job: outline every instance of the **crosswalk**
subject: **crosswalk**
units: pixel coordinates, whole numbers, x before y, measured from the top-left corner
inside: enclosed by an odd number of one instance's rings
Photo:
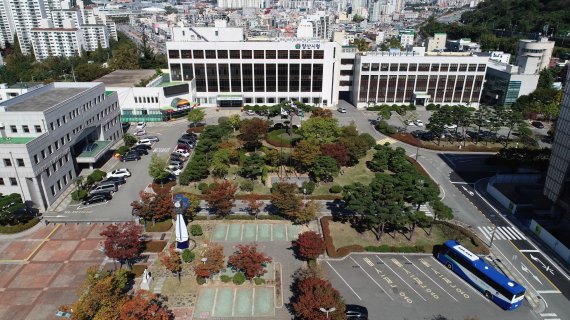
[[[496,227],[495,235],[494,236],[494,240],[526,240],[526,238],[521,231],[513,227]],[[487,226],[479,226],[477,228],[489,242],[491,238],[495,227]]]
[[[543,313],[539,314],[543,317],[544,317],[544,320],[560,320],[556,313]]]
[[[419,211],[420,211],[424,212],[426,216],[431,217],[433,217],[434,216],[431,210],[427,205],[423,204],[424,205],[420,205]]]

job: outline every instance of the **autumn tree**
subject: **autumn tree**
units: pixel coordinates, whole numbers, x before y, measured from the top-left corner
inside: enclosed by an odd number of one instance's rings
[[[298,293],[295,297],[292,303],[294,314],[300,319],[323,320],[329,319],[336,320],[346,319],[345,310],[346,312],[346,305],[341,295],[327,280],[311,277],[297,282],[295,287]],[[334,312],[329,313],[328,318],[326,314],[319,309],[324,308],[328,309],[335,308]]]
[[[277,183],[272,186],[271,192],[271,201],[272,205],[276,207],[282,214],[292,217],[301,207],[302,201],[298,194],[298,188],[296,184],[292,183]]]
[[[321,151],[322,155],[330,157],[334,159],[339,167],[346,166],[349,160],[349,156],[348,151],[346,147],[340,144],[336,143],[331,143],[329,144],[325,144],[321,146]]]
[[[202,255],[202,259],[197,260],[194,270],[195,274],[199,277],[204,278],[209,278],[215,274],[220,272],[220,270],[224,268],[224,260],[223,247],[215,244],[211,244]],[[200,261],[204,258],[204,262]]]
[[[305,170],[313,164],[321,154],[319,145],[316,141],[310,140],[302,140],[297,143],[291,154],[292,159],[296,161],[296,163],[300,164],[301,169]]]
[[[304,139],[311,139],[314,141],[318,141],[319,144],[330,143],[334,142],[341,134],[341,129],[338,124],[338,119],[332,118],[312,117],[305,121],[302,125],[298,132]]]
[[[299,234],[298,239],[292,242],[293,246],[296,250],[297,254],[304,259],[309,260],[316,259],[320,255],[324,253],[326,247],[323,239],[320,235],[313,231],[307,231]]]
[[[131,202],[131,206],[133,209],[133,214],[142,218],[146,221],[152,220],[154,226],[156,220],[161,221],[172,217],[175,208],[172,199],[172,195],[169,193],[160,193],[154,194],[141,191],[139,194],[140,200]]]
[[[260,141],[264,138],[268,130],[268,122],[259,118],[253,118],[251,119],[245,119],[241,121],[240,128],[240,133],[238,137],[244,144],[247,149],[255,149],[260,146]]]
[[[315,117],[328,118],[332,118],[332,111],[329,109],[319,108],[315,108],[312,112],[310,117],[312,118]]]
[[[208,204],[213,210],[217,215],[222,216],[228,215],[231,211],[235,200],[235,194],[237,190],[237,186],[226,180],[222,181],[223,182],[215,183],[212,187],[208,189],[205,199]]]
[[[164,303],[164,299],[157,295],[144,290],[139,290],[134,296],[130,296],[120,309],[120,320],[170,320],[175,318],[173,314]]]
[[[293,214],[293,219],[295,223],[300,224],[307,224],[311,221],[315,219],[318,215],[322,207],[320,203],[313,200],[311,200],[306,203],[302,205],[302,207],[298,211]]]
[[[257,246],[253,245],[238,245],[236,250],[233,255],[228,258],[228,265],[236,271],[240,271],[244,273],[247,279],[251,280],[252,278],[261,276],[267,272],[265,268],[266,263],[271,263],[272,259],[263,253],[257,251]]]
[[[143,227],[133,222],[126,222],[128,223],[112,224],[106,227],[104,231],[99,234],[105,236],[104,245],[105,253],[107,257],[118,260],[121,266],[126,262],[129,267],[132,267],[132,261],[142,253],[143,245],[141,238],[143,231]]]
[[[169,249],[168,253],[162,251],[159,255],[160,261],[163,266],[168,270],[174,274],[177,274],[180,282],[180,273],[182,269],[182,261],[180,255],[176,250],[174,244],[172,244]]]
[[[247,206],[246,210],[257,219],[257,217],[261,210],[264,204],[261,200],[260,202],[261,196],[257,194],[249,194],[245,196],[244,200],[242,200],[242,203],[247,204]]]

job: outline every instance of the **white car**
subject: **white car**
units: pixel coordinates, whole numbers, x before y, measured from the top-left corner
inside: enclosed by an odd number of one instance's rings
[[[250,116],[254,116],[257,114],[252,110],[247,110],[245,111],[246,115]]]
[[[136,145],[143,145],[152,146],[153,142],[149,139],[145,138],[146,139],[142,139],[137,142]]]
[[[455,124],[448,124],[443,127],[446,129],[456,129],[457,127],[457,125]]]
[[[142,136],[146,134],[146,132],[143,128],[142,130],[136,130],[134,134],[136,136]]]
[[[414,126],[416,125],[412,122],[414,121],[409,120],[405,120],[404,122],[406,126]]]
[[[184,168],[182,164],[178,165],[170,164],[167,169],[168,171],[172,171],[180,169]]]
[[[166,169],[166,171],[176,176],[179,176],[181,174],[182,170],[183,169],[177,168],[179,169]]]
[[[337,111],[341,113],[346,113],[347,112],[345,108],[338,108]]]
[[[414,121],[414,123],[416,126],[423,127],[424,125],[423,121],[421,120],[418,120]]]
[[[136,128],[137,130],[141,130],[145,128],[146,126],[146,122],[138,122]]]
[[[131,175],[130,171],[126,168],[120,168],[122,169],[117,169],[107,173],[106,178],[117,177],[130,177]]]
[[[174,153],[187,158],[188,157],[190,156],[190,153],[187,151],[183,149],[178,149],[173,152]]]

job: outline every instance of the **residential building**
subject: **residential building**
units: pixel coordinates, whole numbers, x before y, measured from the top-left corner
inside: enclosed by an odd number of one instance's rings
[[[37,60],[43,60],[51,56],[62,56],[66,57],[81,56],[81,49],[85,47],[84,42],[83,31],[80,29],[75,27],[73,20],[63,20],[63,28],[54,28],[51,20],[44,19],[38,28],[31,28],[31,38],[35,56]]]
[[[552,146],[552,150],[544,188],[544,193],[553,203],[552,211],[564,213],[567,215],[570,213],[570,77],[567,78],[561,103],[560,114],[556,123],[556,129]]]
[[[426,51],[429,52],[440,52],[445,51],[446,47],[447,35],[446,33],[435,33],[433,37],[429,37],[426,44]]]
[[[221,8],[236,9],[240,9],[246,7],[259,8],[263,8],[264,6],[264,0],[218,0],[217,3],[217,7]]]
[[[11,30],[11,33],[17,35],[21,50],[23,54],[30,54],[32,51],[32,44],[31,29],[36,28],[40,26],[40,20],[46,17],[46,8],[44,0],[4,0],[0,2],[1,7],[0,12],[5,12],[8,19],[3,22],[5,26]],[[12,42],[14,38],[8,38],[7,41]]]
[[[408,46],[413,46],[414,42],[415,33],[414,30],[402,30],[404,31],[400,31],[400,45],[405,48]]]
[[[298,27],[297,32],[297,38],[314,38],[327,39],[331,38],[332,32],[330,28],[330,16],[324,14],[320,15],[309,15],[302,19]]]
[[[20,193],[25,201],[31,201],[43,212],[58,199],[67,188],[72,185],[75,178],[82,168],[92,167],[122,136],[119,114],[119,107],[116,93],[107,91],[102,83],[64,83],[56,82],[23,94],[0,104],[0,194]]]

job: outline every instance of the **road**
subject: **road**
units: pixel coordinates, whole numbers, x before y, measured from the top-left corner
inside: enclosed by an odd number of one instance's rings
[[[452,209],[456,219],[466,224],[480,235],[483,240],[490,240],[494,226],[498,227],[493,244],[493,251],[498,258],[509,267],[526,288],[537,293],[544,302],[538,310],[536,319],[554,320],[566,315],[569,304],[570,292],[570,277],[542,251],[533,242],[525,233],[521,231],[480,194],[479,189],[475,190],[475,183],[481,184],[485,178],[494,175],[493,168],[485,165],[485,158],[489,155],[470,153],[438,152],[418,148],[394,141],[394,146],[404,148],[407,154],[414,157],[418,154],[418,161],[433,179],[439,183],[443,201]],[[341,100],[339,106],[347,109],[347,114],[337,114],[340,124],[347,124],[354,121],[360,132],[367,132],[377,139],[385,141],[386,137],[375,130],[370,122],[378,117],[375,112],[370,112],[357,110],[351,105]]]

